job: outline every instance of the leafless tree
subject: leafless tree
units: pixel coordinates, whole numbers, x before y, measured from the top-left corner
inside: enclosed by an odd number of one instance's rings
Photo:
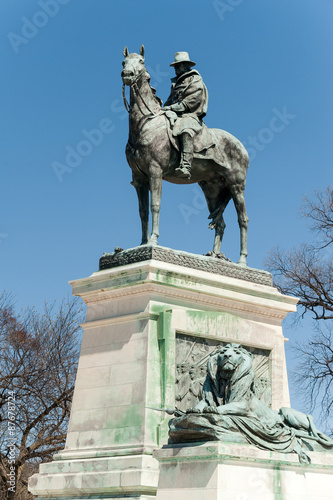
[[[282,293],[300,298],[299,305],[301,318],[308,312],[316,323],[312,339],[306,343],[298,343],[295,348],[300,359],[295,376],[298,386],[302,389],[308,403],[308,408],[312,409],[320,404],[322,417],[328,417],[333,415],[333,268],[332,260],[333,252],[333,188],[328,186],[326,190],[316,192],[313,199],[305,198],[301,211],[303,216],[307,220],[314,235],[312,244],[305,243],[298,247],[287,251],[276,248],[271,251],[266,261],[267,268],[273,273],[275,285]]]
[[[308,342],[297,343],[294,348],[297,354],[299,361],[297,369],[293,375],[294,384],[301,389],[305,408],[311,413],[314,409],[319,409],[323,424],[325,425],[327,432],[332,435],[333,429],[329,419],[333,414],[333,335],[332,326],[329,322],[319,326],[315,324],[313,338]]]
[[[79,325],[82,320],[82,311],[76,298],[62,303],[58,309],[54,306],[45,305],[43,315],[30,308],[20,315],[16,315],[10,298],[4,293],[0,298],[0,484],[1,498],[7,499],[24,500],[33,497],[27,493],[27,479],[37,467],[38,463],[50,460],[52,455],[64,447],[79,353],[81,330]],[[12,488],[14,477],[16,482]]]
[[[311,228],[315,235],[315,241],[311,244],[303,244],[298,248],[285,251],[278,248],[273,249],[266,260],[267,267],[273,273],[276,285],[282,293],[292,295],[300,298],[299,304],[303,312],[310,311],[316,320],[333,320],[333,267],[332,263],[333,243],[333,188],[329,187],[323,192],[317,192],[313,200],[305,199],[302,209],[303,216],[309,220]]]

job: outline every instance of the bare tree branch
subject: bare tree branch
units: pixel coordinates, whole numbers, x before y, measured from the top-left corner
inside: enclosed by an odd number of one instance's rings
[[[36,469],[38,462],[49,461],[54,453],[59,451],[64,447],[78,360],[81,331],[79,326],[82,321],[82,313],[77,299],[62,303],[58,309],[53,305],[45,305],[44,313],[40,314],[34,309],[27,310],[20,317],[15,314],[10,297],[4,294],[0,296],[0,495],[1,499],[29,500],[33,498],[27,491],[27,479]],[[7,485],[11,457],[8,446],[9,439],[14,440],[16,485],[14,493],[9,491]],[[7,431],[14,422],[15,438]],[[16,399],[8,405],[9,395],[13,395]],[[13,409],[15,420],[8,410],[9,407]]]
[[[300,298],[299,303],[303,316],[306,311],[313,313],[315,319],[333,319],[333,269],[331,263],[327,261],[309,245],[303,244],[299,248],[286,251],[276,248],[271,250],[265,262],[267,267],[274,274],[274,283],[281,292],[285,294],[295,296]]]
[[[333,187],[327,187],[325,191],[316,191],[315,196],[313,200],[305,197],[303,205],[301,209],[303,216],[310,220],[310,227],[320,238],[322,245],[317,248],[324,248],[333,243]]]
[[[310,244],[303,244],[298,247],[287,251],[275,248],[270,251],[265,263],[274,276],[274,283],[282,293],[300,298],[298,305],[301,318],[308,311],[317,323],[313,337],[308,343],[298,343],[294,348],[300,360],[295,377],[295,381],[304,394],[304,405],[310,412],[315,408],[320,408],[322,418],[330,417],[333,413],[333,276],[333,187],[329,186],[325,191],[316,191],[313,199],[306,197],[301,210],[302,214],[309,222],[316,239]]]
[[[312,340],[306,344],[302,343],[298,343],[294,346],[299,362],[293,377],[294,382],[304,395],[303,399],[306,410],[312,412],[315,408],[319,408],[322,419],[326,419],[331,416],[333,401],[333,337],[332,324],[328,323],[316,325],[316,329]]]

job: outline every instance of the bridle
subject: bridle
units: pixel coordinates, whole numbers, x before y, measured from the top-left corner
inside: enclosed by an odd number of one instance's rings
[[[152,110],[145,101],[140,92],[140,90],[137,84],[137,83],[145,73],[147,68],[143,68],[145,69],[141,70],[129,86],[133,89],[134,93],[141,99],[141,101],[152,116],[153,117],[155,117],[163,113],[162,109],[158,113],[154,113]],[[125,84],[123,83],[122,89],[122,93],[124,105],[127,112],[130,113],[131,108],[126,98],[125,91]],[[144,114],[141,109],[139,105],[138,103],[138,105],[142,113],[143,114]]]

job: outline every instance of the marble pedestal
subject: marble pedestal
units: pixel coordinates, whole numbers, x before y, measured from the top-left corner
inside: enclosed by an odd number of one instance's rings
[[[158,450],[153,454],[160,461],[160,478],[156,500],[310,500],[331,500],[333,496],[333,453],[310,452],[312,464],[308,465],[299,464],[297,454],[284,454],[260,450],[251,445],[244,445],[233,443],[207,442],[203,444],[183,446],[168,446]]]
[[[249,347],[266,350],[272,395],[271,404],[274,409],[290,405],[281,322],[288,312],[295,311],[297,299],[280,294],[271,284],[271,276],[267,273],[212,259],[161,248],[142,247],[123,253],[123,261],[103,264],[115,266],[95,273],[89,277],[71,282],[73,294],[81,297],[87,305],[87,313],[71,413],[65,449],[53,458],[53,462],[41,465],[39,473],[30,478],[29,490],[40,498],[94,499],[131,498],[144,500],[155,497],[158,483],[159,467],[153,451],[167,443],[168,416],[149,407],[175,407],[175,393],[176,338],[181,334],[193,339],[206,339],[214,343],[237,342]]]

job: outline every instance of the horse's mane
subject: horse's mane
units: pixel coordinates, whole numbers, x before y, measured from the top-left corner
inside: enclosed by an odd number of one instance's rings
[[[162,98],[161,100],[160,97],[156,95],[156,89],[153,87],[152,86],[150,82],[151,78],[151,77],[147,70],[146,71],[147,81],[152,91],[154,99],[161,107],[163,104]]]

